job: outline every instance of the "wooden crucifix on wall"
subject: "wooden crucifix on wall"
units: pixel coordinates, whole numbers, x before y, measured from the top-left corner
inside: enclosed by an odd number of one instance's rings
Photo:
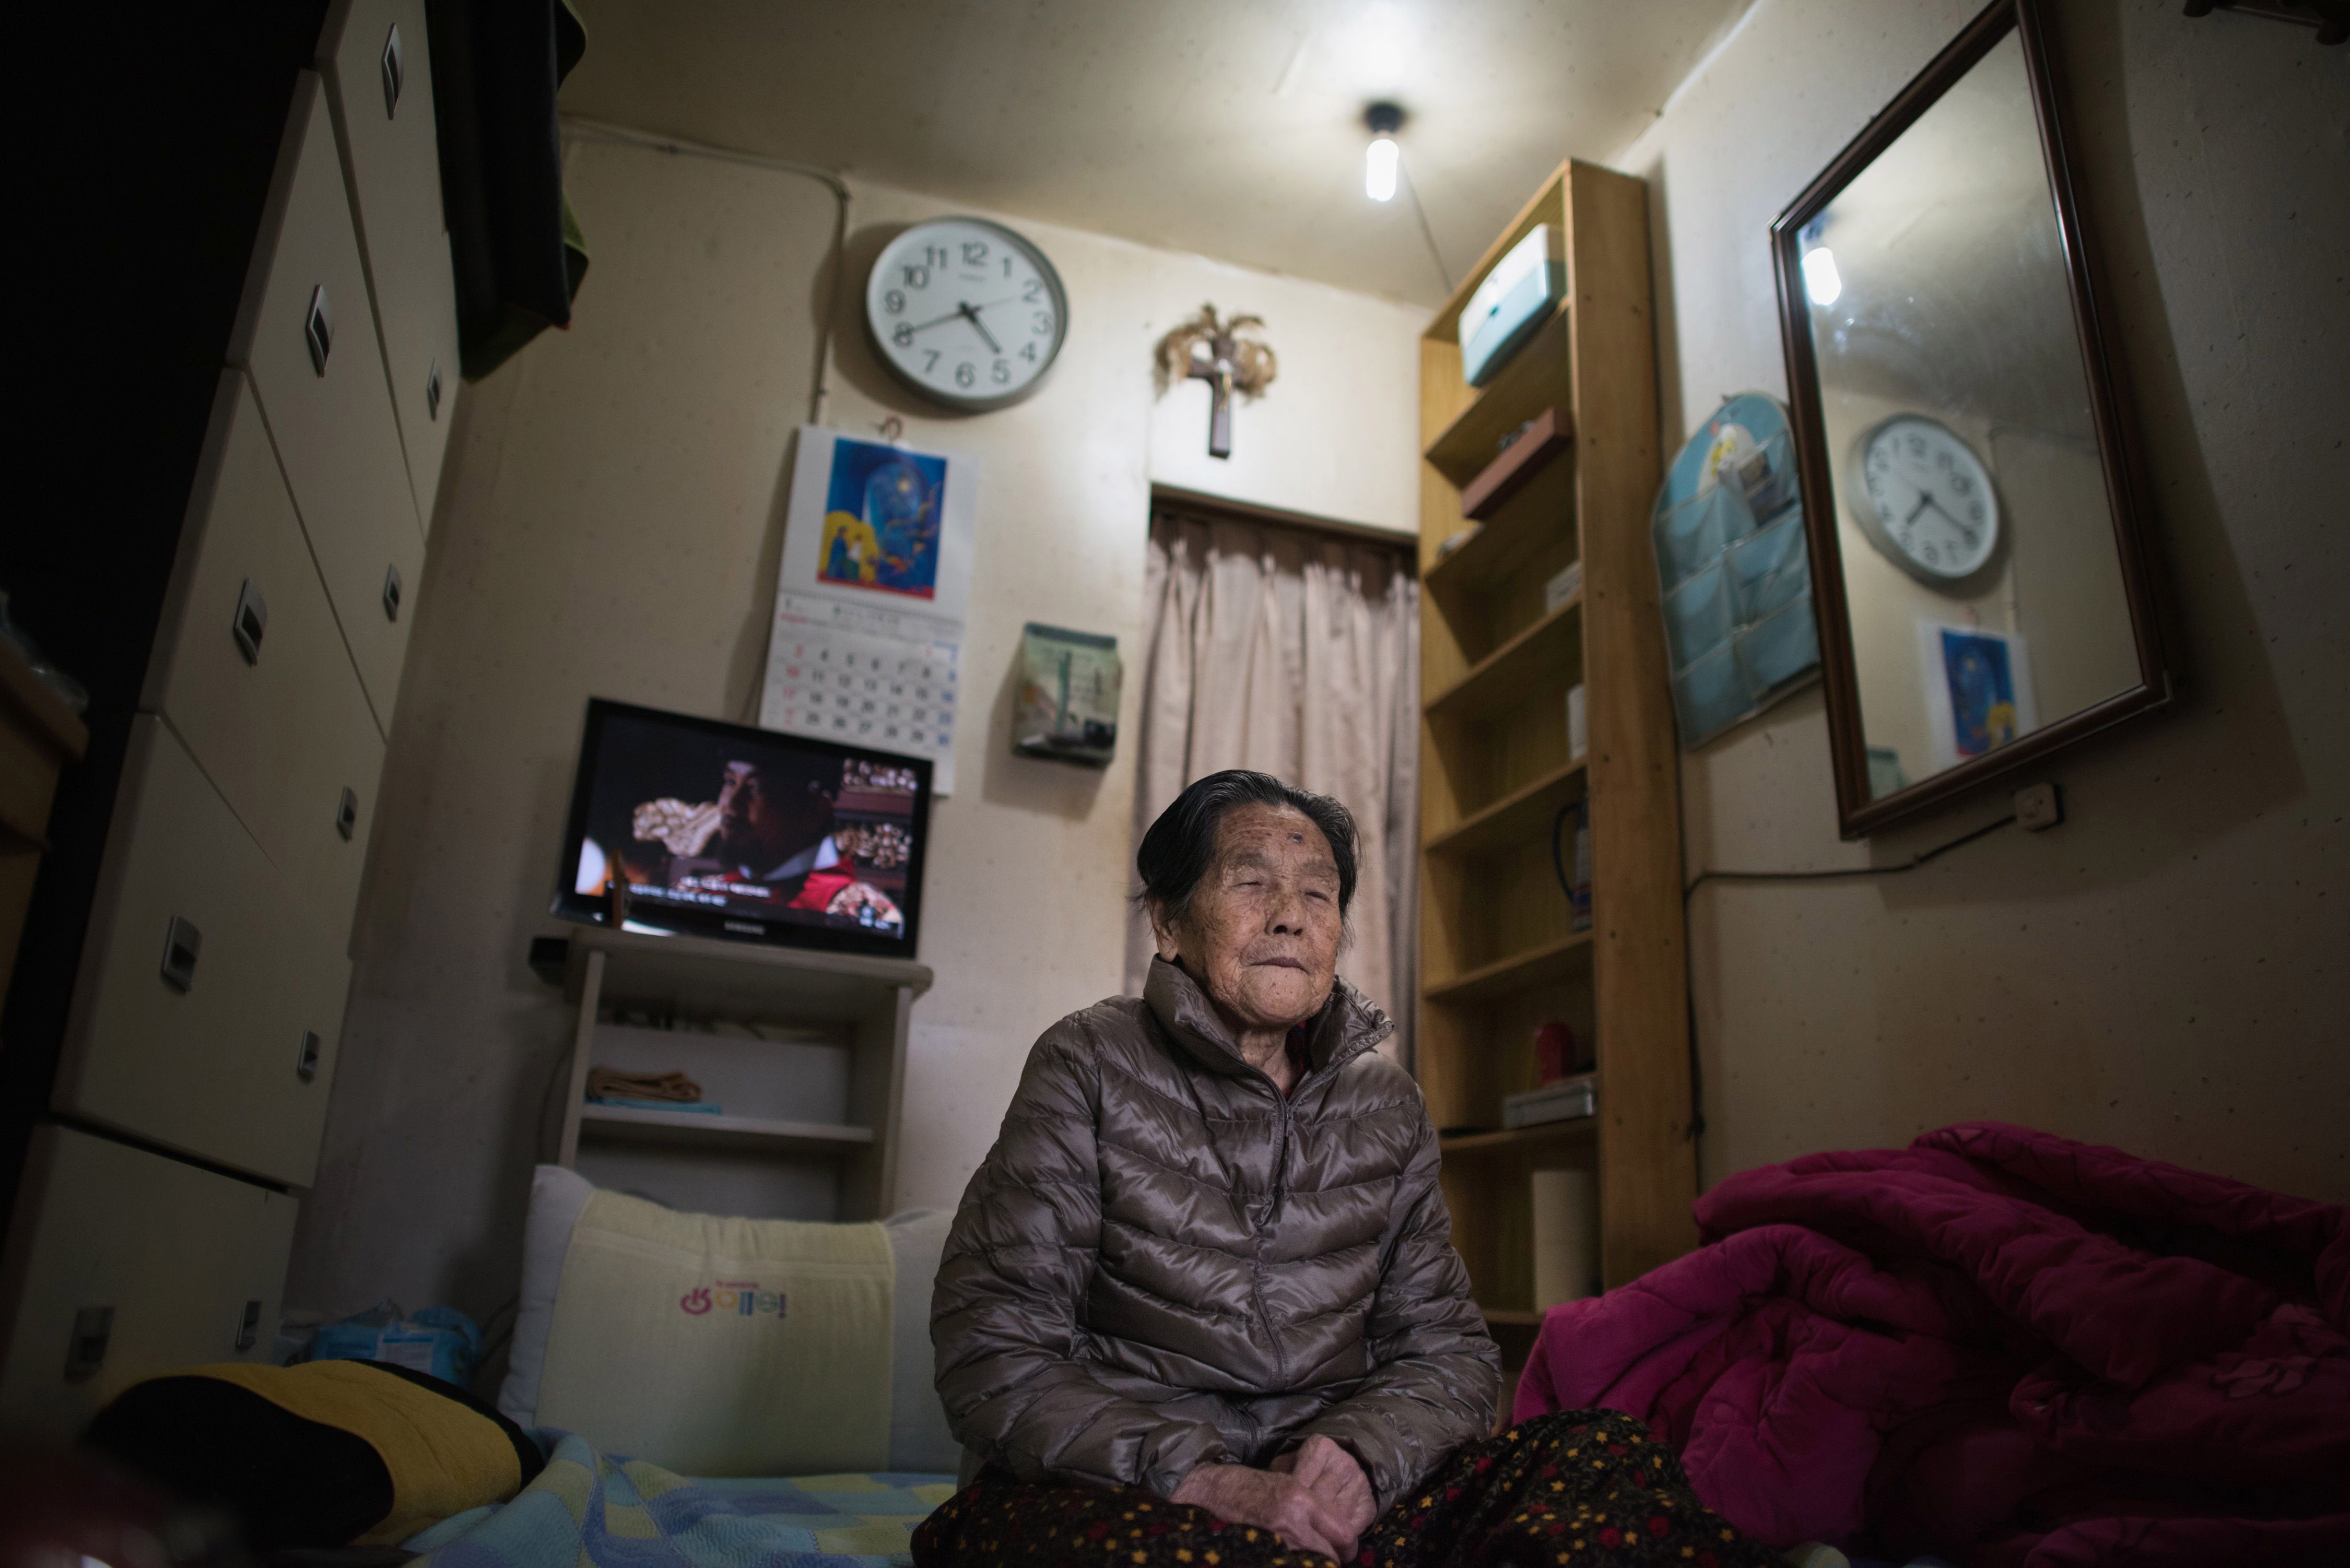
[[[1210,456],[1228,460],[1232,445],[1232,398],[1235,393],[1253,400],[1276,378],[1277,363],[1273,349],[1260,337],[1243,334],[1263,332],[1262,318],[1242,314],[1222,322],[1212,304],[1206,304],[1198,315],[1181,323],[1159,341],[1158,367],[1162,391],[1178,380],[1196,379],[1207,381],[1211,391]]]

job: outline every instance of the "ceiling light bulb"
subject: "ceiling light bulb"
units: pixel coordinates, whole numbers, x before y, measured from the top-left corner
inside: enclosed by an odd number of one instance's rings
[[[1804,253],[1801,265],[1808,296],[1814,304],[1823,306],[1833,305],[1842,293],[1842,283],[1832,252],[1823,245]]]
[[[1384,202],[1394,198],[1397,188],[1399,151],[1398,143],[1390,137],[1381,136],[1370,140],[1367,150],[1365,174],[1366,193],[1372,200]]]

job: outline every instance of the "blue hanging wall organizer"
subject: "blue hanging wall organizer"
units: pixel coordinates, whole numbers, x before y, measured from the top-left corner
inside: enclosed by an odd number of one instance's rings
[[[1801,503],[1784,409],[1767,394],[1745,393],[1730,399],[1690,437],[1671,466],[1652,512],[1651,537],[1659,575],[1673,698],[1681,745],[1691,749],[1817,680],[1820,659]]]

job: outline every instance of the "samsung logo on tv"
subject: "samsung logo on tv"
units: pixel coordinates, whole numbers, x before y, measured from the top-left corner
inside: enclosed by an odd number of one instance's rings
[[[763,936],[766,933],[764,927],[755,923],[725,919],[723,924],[724,929],[739,933],[754,936]]]

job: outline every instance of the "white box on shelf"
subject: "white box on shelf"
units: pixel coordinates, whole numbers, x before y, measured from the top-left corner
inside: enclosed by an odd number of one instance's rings
[[[1570,761],[1581,761],[1587,753],[1588,746],[1586,686],[1579,682],[1569,687],[1566,693],[1566,722]]]
[[[1508,1130],[1589,1116],[1596,1115],[1596,1080],[1589,1073],[1551,1082],[1534,1089],[1504,1096],[1503,1103],[1503,1126]]]
[[[1539,224],[1504,254],[1479,286],[1461,312],[1458,327],[1464,378],[1470,386],[1483,386],[1540,325],[1564,294],[1565,284],[1562,231],[1555,225]]]

